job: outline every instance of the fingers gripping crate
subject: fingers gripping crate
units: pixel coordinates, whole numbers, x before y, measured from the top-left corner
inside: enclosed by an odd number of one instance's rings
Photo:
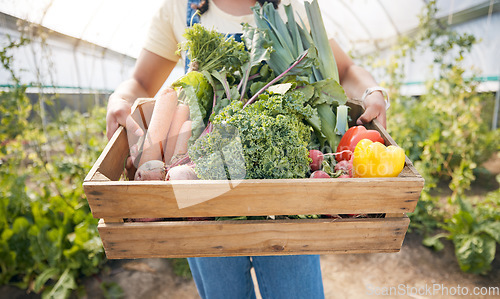
[[[125,128],[120,127],[111,139],[87,176],[83,185],[93,216],[100,219],[98,228],[107,257],[111,259],[132,258],[269,255],[357,253],[382,252],[399,252],[410,221],[405,214],[414,210],[425,182],[407,157],[404,169],[397,178],[367,178],[242,180],[236,184],[226,181],[134,181],[122,180],[125,160],[130,152]],[[381,214],[382,218],[315,219],[212,221],[187,221],[183,219],[194,217],[283,215],[307,215],[311,214]],[[150,99],[139,99],[134,106],[133,117],[144,129],[150,118],[155,102]],[[396,144],[379,122],[375,121],[365,126],[379,131],[387,144]],[[349,100],[350,116],[355,121],[364,109],[359,101]],[[166,221],[144,222],[123,222],[130,218],[161,218]],[[212,199],[206,201],[208,194]]]

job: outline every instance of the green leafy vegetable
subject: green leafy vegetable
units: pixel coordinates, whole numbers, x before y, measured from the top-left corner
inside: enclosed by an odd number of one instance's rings
[[[287,21],[286,25],[269,2],[260,9],[257,5],[253,9],[257,27],[267,32],[270,37],[275,52],[271,53],[270,58],[267,62],[274,71],[281,74],[288,71],[289,67],[304,49],[308,49],[309,60],[290,71],[287,75],[298,75],[297,81],[313,82],[314,88],[314,97],[309,97],[311,106],[317,110],[314,116],[306,120],[308,124],[312,126],[321,145],[336,149],[340,137],[346,130],[348,118],[346,106],[338,107],[346,103],[347,97],[339,82],[337,66],[333,52],[330,46],[317,1],[310,3],[306,2],[305,6],[311,29],[310,34],[306,29],[305,24],[299,25],[295,20],[292,6],[285,6]],[[336,111],[342,112],[336,115]]]
[[[195,162],[195,170],[197,174],[201,179],[212,180],[221,180],[230,179],[235,180],[240,179],[244,179],[246,174],[246,166],[241,145],[241,140],[237,128],[226,124],[220,125],[216,124],[211,132],[197,139],[194,145],[189,148],[189,155],[191,160]]]
[[[300,91],[294,91],[284,94],[262,94],[256,102],[243,109],[243,103],[239,101],[234,101],[214,118],[214,125],[223,128],[237,128],[245,162],[246,174],[246,179],[302,178],[306,175],[310,162],[307,147],[310,136],[310,130],[303,120],[313,114],[313,109],[305,104],[307,100]],[[204,179],[225,179],[230,177],[221,177],[222,171],[220,165],[232,163],[225,152],[221,155],[220,153],[224,147],[233,148],[237,147],[236,143],[230,143],[238,139],[234,135],[225,139],[220,136],[221,130],[214,130],[214,138],[205,136],[196,142],[190,149],[189,154],[201,172],[209,176],[202,175]],[[235,173],[242,174],[241,169]],[[228,173],[230,168],[226,168],[226,174]],[[205,171],[200,167],[206,167]]]
[[[311,29],[311,33],[312,39],[318,51],[321,63],[318,66],[323,78],[330,78],[339,83],[339,76],[336,61],[329,43],[318,2],[317,0],[313,0],[312,2],[305,1],[305,7]]]
[[[247,48],[249,52],[249,60],[241,67],[244,71],[241,81],[241,96],[240,100],[244,100],[243,99],[246,93],[247,85],[249,77],[252,67],[260,65],[262,61],[268,60],[270,58],[270,54],[273,50],[269,41],[267,37],[266,31],[244,24],[243,27],[243,39]]]
[[[500,243],[500,214],[499,207],[492,201],[487,201],[481,202],[474,208],[458,196],[457,201],[459,209],[456,212],[446,223],[443,227],[449,233],[442,233],[435,236],[424,239],[424,245],[431,247],[437,250],[442,250],[444,246],[439,239],[445,237],[453,241],[455,248],[455,254],[462,271],[477,274],[486,274],[491,268],[491,263],[495,257],[496,249],[496,243]]]
[[[179,44],[179,51],[186,51],[190,61],[190,69],[198,71],[206,71],[210,72],[214,70],[218,71],[225,69],[231,72],[240,69],[242,64],[248,60],[248,53],[245,49],[243,43],[235,41],[233,37],[228,37],[214,30],[208,30],[199,24],[196,24],[186,29],[184,36],[187,42]]]

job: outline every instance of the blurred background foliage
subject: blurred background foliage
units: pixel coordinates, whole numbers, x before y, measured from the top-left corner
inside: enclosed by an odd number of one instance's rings
[[[499,160],[500,129],[491,129],[495,93],[480,93],[478,89],[479,82],[472,69],[465,69],[462,62],[465,56],[469,54],[473,45],[479,42],[473,35],[456,33],[434,17],[438,9],[432,0],[421,15],[419,31],[413,37],[402,37],[392,49],[390,58],[381,59],[374,55],[359,59],[361,65],[371,66],[372,71],[384,74],[385,79],[381,84],[389,89],[393,100],[387,116],[387,130],[405,151],[425,180],[425,186],[415,211],[410,214],[410,230],[425,235],[424,244],[438,250],[443,248],[440,238],[448,238],[453,242],[457,259],[462,270],[469,273],[484,274],[489,271],[496,252],[496,244],[500,243],[500,199],[497,178],[484,168],[484,163],[491,158]],[[425,83],[425,92],[417,97],[406,96],[401,93],[404,77],[404,58],[412,58],[430,49],[433,55],[433,64],[429,65],[429,75]],[[478,187],[485,194],[477,194]]]
[[[78,278],[99,272],[105,262],[105,258],[102,246],[97,230],[97,220],[92,217],[82,187],[83,179],[105,144],[105,107],[96,107],[87,113],[83,113],[68,109],[57,111],[54,118],[47,120],[41,107],[45,105],[56,108],[57,98],[52,96],[40,94],[38,103],[33,104],[26,94],[26,86],[21,83],[15,70],[10,69],[14,57],[10,56],[9,50],[15,47],[21,47],[30,41],[24,38],[19,41],[13,41],[0,52],[3,67],[10,71],[15,87],[0,93],[0,267],[0,284],[12,284],[24,289],[42,294],[47,298],[63,298],[69,296],[70,292],[78,288]]]
[[[473,35],[456,33],[435,20],[436,4],[431,1],[421,17],[420,29],[415,36],[400,38],[391,51],[391,56],[382,59],[375,55],[355,59],[359,64],[386,76],[381,84],[390,90],[392,104],[388,112],[388,131],[405,151],[427,182],[415,212],[411,214],[410,232],[424,234],[424,245],[439,250],[443,248],[442,239],[447,238],[453,242],[458,263],[463,271],[482,275],[489,271],[500,239],[500,194],[497,179],[481,165],[499,153],[500,130],[490,128],[494,97],[493,93],[480,93],[477,88],[479,82],[470,76],[463,76],[467,70],[460,63],[477,41]],[[107,263],[97,229],[97,220],[92,217],[82,189],[83,180],[105,145],[105,107],[96,106],[84,113],[69,109],[59,109],[57,95],[39,93],[37,102],[31,101],[26,94],[27,85],[19,81],[18,70],[12,69],[12,49],[25,46],[31,41],[23,37],[0,48],[2,67],[10,72],[15,87],[0,91],[0,285],[8,284],[41,294],[45,297],[67,298],[72,292],[83,292],[80,282],[82,278],[102,271]],[[429,66],[429,78],[425,83],[425,92],[417,97],[404,96],[401,92],[404,76],[403,59],[430,48],[434,56],[434,63]],[[173,262],[179,275],[190,276],[184,258]],[[103,284],[103,292],[109,297],[120,293],[116,285]]]

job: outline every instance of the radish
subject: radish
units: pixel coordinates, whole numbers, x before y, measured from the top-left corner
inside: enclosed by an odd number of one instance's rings
[[[319,170],[314,171],[311,175],[310,178],[331,178],[325,171]]]
[[[344,178],[347,177],[353,177],[352,172],[353,165],[352,163],[352,159],[348,161],[347,160],[343,160],[339,162],[335,165],[334,170],[335,172],[340,171],[343,173],[338,177]]]
[[[324,159],[323,153],[322,152],[318,150],[312,149],[313,150],[309,150],[309,156],[312,160],[311,164],[310,162],[310,167],[311,171],[316,171],[321,169],[321,166]]]
[[[134,180],[140,181],[153,180],[165,180],[166,174],[166,170],[165,163],[160,160],[152,160],[145,163],[138,168],[135,174]]]

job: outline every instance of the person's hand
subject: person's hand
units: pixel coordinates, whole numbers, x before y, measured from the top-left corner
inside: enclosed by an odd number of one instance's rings
[[[107,108],[106,123],[106,129],[108,141],[111,138],[120,125],[124,126],[128,132],[130,132],[138,138],[143,135],[143,132],[139,125],[135,122],[131,116],[131,104],[126,100],[114,94],[112,94],[109,99]]]
[[[365,112],[358,118],[357,123],[359,125],[368,123],[374,119],[378,119],[384,128],[386,128],[386,103],[383,96],[381,92],[377,91],[369,95],[365,98],[363,103],[365,108]]]
[[[140,126],[134,121],[131,115],[131,104],[124,99],[116,95],[112,94],[109,99],[107,108],[106,125],[107,137],[109,141],[120,125],[124,126],[127,130],[127,136],[130,150],[130,154],[127,158],[125,166],[129,179],[133,180],[133,176],[135,172],[135,167],[134,162],[138,154],[138,143],[139,139],[144,133]]]

